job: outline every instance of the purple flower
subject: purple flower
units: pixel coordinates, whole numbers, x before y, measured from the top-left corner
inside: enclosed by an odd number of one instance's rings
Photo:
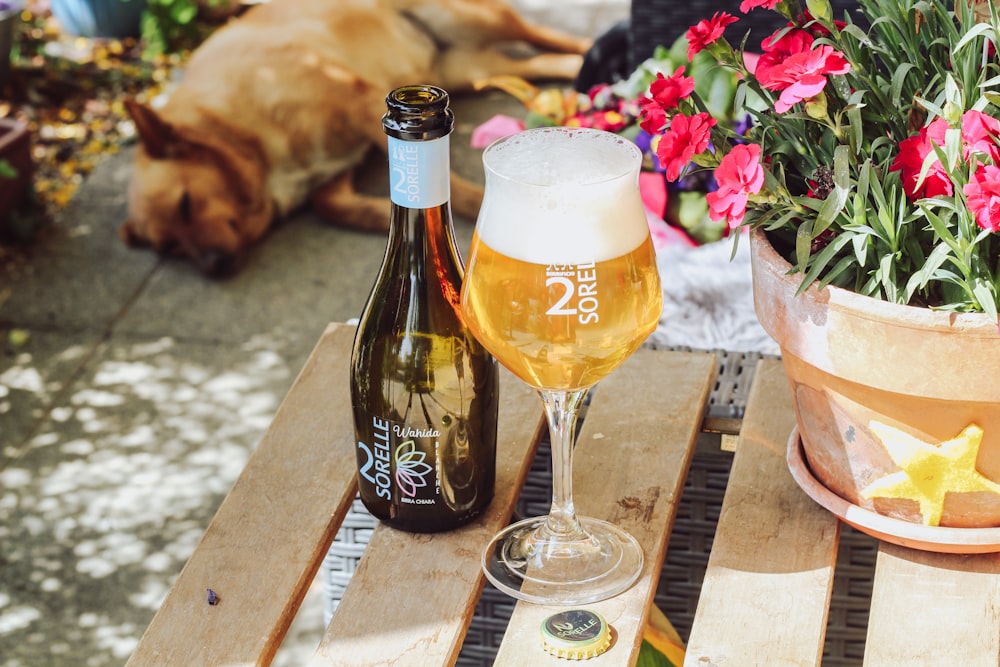
[[[748,135],[751,127],[753,126],[753,120],[751,114],[745,114],[742,119],[738,119],[735,124],[733,129],[736,134],[744,137]],[[744,141],[739,141],[739,143],[748,143]]]

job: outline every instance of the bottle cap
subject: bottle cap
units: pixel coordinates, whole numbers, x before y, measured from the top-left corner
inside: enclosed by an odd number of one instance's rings
[[[542,644],[545,650],[558,657],[576,660],[592,658],[605,652],[610,646],[612,637],[610,628],[604,618],[598,613],[581,609],[575,609],[560,612],[546,618],[541,627]]]

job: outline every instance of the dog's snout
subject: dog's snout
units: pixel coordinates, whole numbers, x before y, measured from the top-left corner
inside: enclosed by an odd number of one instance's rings
[[[238,267],[238,256],[227,252],[215,250],[207,250],[200,253],[198,257],[198,263],[203,273],[212,278],[225,278],[230,276],[235,272]]]

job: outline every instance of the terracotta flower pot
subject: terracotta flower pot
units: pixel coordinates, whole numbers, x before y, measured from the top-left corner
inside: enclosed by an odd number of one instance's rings
[[[789,441],[789,463],[798,482],[816,500],[862,530],[895,542],[940,551],[1000,551],[1000,410],[1000,336],[996,322],[977,314],[955,314],[887,303],[838,288],[810,289],[796,297],[802,275],[788,273],[791,267],[768,242],[762,230],[751,233],[755,307],[761,324],[780,345],[799,426]]]

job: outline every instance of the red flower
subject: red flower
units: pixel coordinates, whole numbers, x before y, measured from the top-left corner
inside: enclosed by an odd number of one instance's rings
[[[694,77],[684,77],[685,67],[681,66],[668,77],[664,77],[662,73],[658,73],[656,79],[650,84],[650,92],[653,99],[665,109],[671,109],[676,107],[681,99],[689,97],[694,90],[695,84]]]
[[[807,31],[799,29],[794,29],[787,32],[778,39],[774,39],[781,31],[776,32],[764,39],[761,43],[762,53],[758,59],[754,70],[754,74],[763,87],[768,87],[772,82],[771,71],[792,56],[810,50],[815,38]]]
[[[781,0],[743,0],[740,5],[739,10],[744,14],[755,8],[762,8],[770,10],[774,9],[779,4]]]
[[[710,114],[702,112],[690,117],[680,114],[674,116],[668,129],[664,132],[657,145],[656,154],[666,171],[666,179],[672,182],[678,179],[681,171],[691,160],[693,156],[706,150],[710,139],[710,130],[717,122]]]
[[[969,208],[975,216],[976,222],[982,229],[992,232],[1000,231],[1000,167],[992,165],[986,165],[974,172],[972,181],[963,187],[963,191],[967,198]]]
[[[924,197],[949,196],[953,195],[953,185],[941,163],[935,159],[922,182],[919,180],[925,159],[933,152],[931,141],[942,147],[944,143],[944,134],[949,126],[943,118],[937,118],[914,135],[900,142],[899,151],[890,167],[890,171],[900,171],[905,191],[911,201]]]
[[[732,151],[723,157],[719,166],[715,171],[715,177],[719,186],[717,191],[706,194],[711,219],[716,220],[727,219],[729,228],[734,229],[742,224],[750,194],[757,194],[764,185],[764,172],[760,161],[761,147],[756,144],[741,144],[733,147]]]
[[[689,44],[688,53],[688,61],[693,60],[694,56],[702,50],[719,39],[723,34],[726,26],[737,21],[737,18],[725,12],[716,12],[711,19],[702,20],[687,31],[686,37]]]
[[[642,98],[642,109],[640,113],[640,127],[648,133],[654,135],[660,132],[667,123],[668,117],[663,108],[653,100],[648,98]]]
[[[664,77],[662,73],[657,73],[657,77],[650,85],[651,98],[641,97],[641,102],[644,116],[640,124],[642,128],[651,134],[659,132],[666,124],[668,111],[676,108],[680,100],[689,97],[694,89],[695,83],[693,77],[684,77],[685,67],[680,67],[668,77]]]
[[[765,88],[783,91],[775,105],[775,112],[784,113],[797,103],[817,96],[825,87],[828,75],[846,74],[851,67],[841,53],[826,45],[822,45],[814,49],[793,54],[780,63],[773,66],[768,72],[768,83],[761,83]]]

